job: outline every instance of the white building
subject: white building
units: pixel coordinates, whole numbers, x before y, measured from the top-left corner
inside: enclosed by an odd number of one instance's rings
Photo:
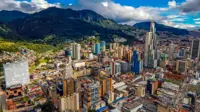
[[[68,110],[79,111],[80,107],[79,109],[79,94],[78,93],[74,93],[73,95],[66,97],[60,97],[60,102],[59,106],[61,106],[59,108],[60,112],[65,112],[63,111]]]
[[[145,41],[145,48],[144,57],[145,55],[144,60],[144,66],[148,68],[156,68],[157,66],[157,58],[156,53],[157,55],[156,40],[156,36],[155,31],[156,33],[155,24],[153,20],[151,23],[150,30],[151,31],[147,33]]]
[[[28,60],[23,60],[19,61],[16,61],[11,63],[7,63],[3,65],[5,78],[6,86],[6,88],[10,88],[8,87],[18,84],[22,84],[22,85],[26,84],[30,82],[29,69],[28,64]]]

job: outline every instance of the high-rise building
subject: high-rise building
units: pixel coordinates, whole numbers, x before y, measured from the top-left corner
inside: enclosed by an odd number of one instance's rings
[[[153,95],[156,91],[158,88],[158,81],[155,79],[149,79],[147,82],[147,89],[146,87],[147,92]]]
[[[184,48],[181,48],[179,51],[179,56],[181,57],[185,57],[185,52],[186,52]]]
[[[100,93],[99,91],[100,97],[103,97],[105,95],[107,94],[105,93],[112,92],[112,78],[104,75],[105,76],[97,76],[96,78],[100,83],[101,88],[100,86]]]
[[[59,104],[59,108],[60,112],[65,112],[66,110],[79,111],[80,108],[79,103],[79,93],[74,93],[70,96],[69,96],[65,97],[67,96],[60,97]]]
[[[167,56],[171,59],[175,58],[174,57],[175,49],[176,45],[172,43],[170,44],[169,45],[169,56]]]
[[[156,33],[155,33],[156,31],[155,26],[155,22],[153,21],[152,20],[150,28],[150,32],[147,33],[145,41],[145,46],[144,61],[144,66],[148,68],[156,68],[157,66],[157,58],[156,53],[157,55],[156,39]]]
[[[98,55],[100,54],[100,44],[98,43],[96,44],[95,45],[95,54]]]
[[[67,79],[65,78],[69,78],[73,77],[73,70],[71,62],[72,63],[70,52],[72,51],[69,50],[67,51],[65,51],[65,60],[66,58],[65,67],[65,73],[64,78]]]
[[[96,45],[97,44],[93,44],[92,47],[92,53],[95,54],[96,48],[95,49]]]
[[[176,64],[176,71],[181,72],[182,73],[187,72],[188,62],[186,61],[178,60]]]
[[[198,58],[199,60],[200,54],[200,40],[198,39],[196,39],[192,41],[191,52],[191,58],[193,59]]]
[[[115,73],[114,71],[116,77],[120,75],[121,73],[121,65],[122,64],[115,62],[114,67],[115,65],[114,69]]]
[[[72,78],[68,78],[70,79],[64,79],[63,82],[63,96],[70,96],[75,93],[75,80]]]
[[[140,74],[143,70],[143,61],[141,59],[141,54],[137,51],[135,50],[133,53],[133,57],[132,61],[133,59],[132,72],[134,72],[136,74]]]
[[[29,69],[28,64],[28,60],[22,60],[20,61],[16,61],[11,63],[7,63],[3,65],[5,78],[6,88],[10,88],[9,87],[14,85],[21,84],[23,85],[26,84],[30,82]]]
[[[99,83],[89,83],[91,84],[86,84],[84,87],[84,98],[83,102],[84,112],[87,112],[89,110],[95,109],[95,104],[99,102],[99,95],[100,97],[99,92]]]
[[[128,72],[128,63],[125,61],[116,61],[121,64],[121,72],[124,73]]]
[[[81,47],[80,44],[74,43],[72,43],[72,58],[76,60],[80,60],[80,51]]]
[[[120,47],[118,47],[118,58],[122,58],[124,53],[124,47],[122,46]]]
[[[102,51],[105,51],[106,49],[106,42],[105,41],[101,41],[100,46]]]

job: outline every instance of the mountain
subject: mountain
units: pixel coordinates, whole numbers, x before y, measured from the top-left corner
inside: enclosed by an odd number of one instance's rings
[[[176,35],[188,35],[189,33],[190,32],[184,29],[181,29],[168,26],[161,24],[155,23],[156,30],[159,32],[168,32],[172,33]],[[148,22],[142,22],[140,23],[136,23],[133,27],[138,29],[149,30],[150,30],[150,24],[152,23]]]
[[[29,14],[24,13],[19,11],[14,11],[16,10],[10,11],[3,10],[1,11],[0,12],[0,21],[4,22],[8,22],[18,19],[27,17]]]
[[[132,39],[134,39],[134,35],[129,34],[126,32],[134,30],[131,26],[117,24],[114,20],[107,19],[100,15],[95,12],[88,10],[83,10],[77,11],[70,9],[62,9],[53,7],[42,11],[35,13],[23,18],[14,20],[5,24],[1,25],[0,32],[2,29],[2,31],[4,35],[3,37],[7,39],[15,39],[13,38],[24,40],[33,41],[47,41],[51,43],[56,41],[57,43],[62,42],[67,39],[81,39],[85,37],[93,35],[101,37],[102,40],[112,40],[113,35],[118,35],[116,36]],[[0,35],[1,37],[1,32]]]

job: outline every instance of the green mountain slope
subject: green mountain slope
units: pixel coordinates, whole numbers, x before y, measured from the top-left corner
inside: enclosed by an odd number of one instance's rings
[[[113,35],[117,35],[120,37],[128,38],[130,39],[134,39],[134,36],[127,33],[124,31],[130,31],[135,30],[131,27],[126,25],[120,25],[113,21],[114,20],[107,19],[100,15],[92,11],[88,10],[75,11],[71,9],[63,9],[55,8],[53,7],[30,15],[22,19],[18,19],[8,23],[9,24],[3,25],[10,29],[6,36],[2,36],[7,39],[14,38],[22,40],[36,41],[37,40],[43,41],[46,37],[54,35],[54,36],[50,42],[56,41],[57,43],[62,42],[66,39],[81,39],[88,36],[95,35],[101,37],[101,39],[110,41],[111,40]]]

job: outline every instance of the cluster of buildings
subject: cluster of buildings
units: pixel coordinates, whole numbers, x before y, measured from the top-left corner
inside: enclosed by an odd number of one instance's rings
[[[3,64],[5,82],[0,90],[0,106],[2,110],[17,111],[30,110],[38,112],[43,111],[42,108],[37,106],[45,104],[47,102],[52,102],[55,110],[50,110],[48,111],[69,112],[67,111],[82,112],[94,111],[99,112],[148,112],[189,112],[198,111],[198,104],[200,104],[198,99],[199,91],[198,85],[200,81],[199,73],[200,67],[199,60],[200,56],[200,40],[194,39],[190,42],[184,42],[184,44],[176,42],[172,42],[157,39],[155,24],[152,20],[150,28],[150,32],[147,33],[144,44],[132,45],[134,46],[122,45],[119,43],[106,43],[105,41],[97,42],[88,42],[83,45],[75,42],[68,45],[64,51],[57,53],[51,62],[45,64],[45,66],[52,66],[47,70],[36,70],[30,75],[28,59],[25,59]]]

